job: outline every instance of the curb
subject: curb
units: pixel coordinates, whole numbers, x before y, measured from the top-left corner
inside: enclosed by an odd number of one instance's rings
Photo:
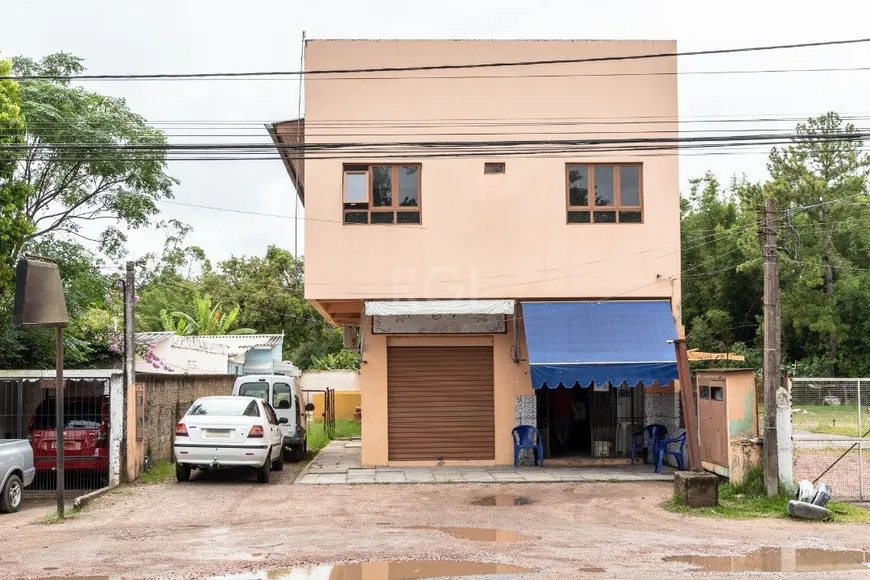
[[[308,462],[305,466],[299,473],[294,480],[292,484],[295,484],[303,478],[309,471],[311,466],[316,460],[319,456],[329,445],[329,444],[320,449]]]
[[[82,509],[95,499],[96,499],[107,493],[117,486],[110,485],[75,498],[73,502],[73,509],[78,510]]]

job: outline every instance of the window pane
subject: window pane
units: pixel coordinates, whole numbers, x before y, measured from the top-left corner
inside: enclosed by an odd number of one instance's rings
[[[418,224],[420,223],[420,212],[397,212],[397,223]]]
[[[640,206],[639,177],[639,166],[622,166],[619,168],[620,174],[620,206]]]
[[[588,189],[588,167],[584,165],[570,165],[568,170],[569,186],[569,206],[589,206]]]
[[[243,398],[233,397],[219,397],[221,398],[202,399],[198,400],[190,409],[187,414],[193,416],[201,416],[205,415],[214,416],[260,416],[258,407],[256,403]]]
[[[368,202],[367,185],[367,174],[364,172],[345,172],[344,176],[345,182],[345,202]]]
[[[619,223],[642,223],[642,213],[639,211],[620,211],[619,214]]]
[[[594,223],[616,223],[616,212],[611,211],[607,211],[601,212],[597,211],[593,213],[593,219]]]
[[[614,205],[614,190],[613,175],[614,167],[610,165],[594,166],[595,200],[595,205],[600,206],[610,206]]]
[[[388,206],[392,205],[392,166],[372,166],[372,176],[373,206],[378,207]]]
[[[590,211],[568,211],[568,223],[590,223],[591,219]]]
[[[290,385],[285,383],[273,383],[273,395],[272,406],[276,409],[291,409],[291,392]]]
[[[344,217],[344,224],[364,224],[368,223],[368,212],[345,212]]]
[[[239,388],[239,395],[241,396],[256,397],[264,400],[268,400],[268,383],[259,381],[252,383],[244,383]]]
[[[389,224],[393,223],[393,212],[372,212],[371,217],[371,224]]]
[[[415,207],[419,205],[419,181],[418,183],[419,169],[417,166],[401,166],[398,168],[399,182],[399,205],[405,207]]]

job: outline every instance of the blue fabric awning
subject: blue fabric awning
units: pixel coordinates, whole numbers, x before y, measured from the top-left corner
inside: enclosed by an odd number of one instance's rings
[[[634,387],[639,383],[649,386],[655,382],[663,386],[678,377],[674,344],[667,342],[677,338],[674,319],[669,301],[661,300],[645,301],[575,302],[523,302],[522,306],[532,383],[535,390],[544,387],[555,388],[561,384],[568,387],[610,383],[616,387],[624,383]]]

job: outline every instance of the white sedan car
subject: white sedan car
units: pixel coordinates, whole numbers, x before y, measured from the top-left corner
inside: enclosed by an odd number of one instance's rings
[[[210,396],[197,399],[177,425],[173,447],[177,481],[184,482],[189,481],[192,469],[219,469],[239,467],[250,467],[256,469],[258,483],[265,483],[269,481],[271,470],[283,470],[282,448],[283,438],[279,425],[287,418],[278,419],[272,407],[260,398],[233,396]]]

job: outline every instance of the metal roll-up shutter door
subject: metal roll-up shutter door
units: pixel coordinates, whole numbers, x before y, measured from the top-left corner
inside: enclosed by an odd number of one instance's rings
[[[463,346],[459,347],[388,347],[388,455],[390,461],[429,460],[494,460],[494,409],[493,350],[491,346]]]

